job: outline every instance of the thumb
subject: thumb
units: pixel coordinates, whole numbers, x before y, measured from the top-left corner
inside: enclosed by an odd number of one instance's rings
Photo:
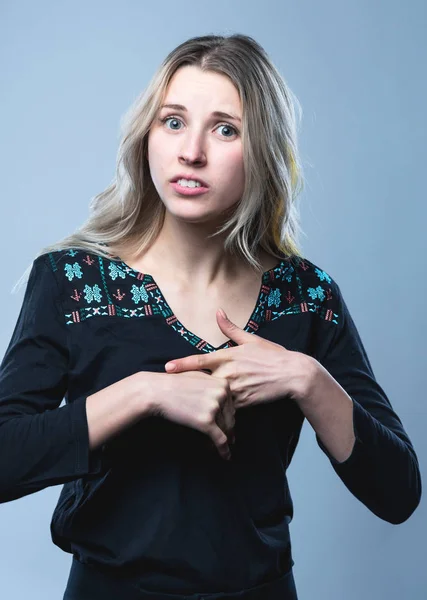
[[[250,333],[245,331],[229,320],[224,310],[220,308],[217,311],[217,321],[220,328],[223,333],[232,340],[236,342],[237,344],[241,344],[253,341],[253,337]]]

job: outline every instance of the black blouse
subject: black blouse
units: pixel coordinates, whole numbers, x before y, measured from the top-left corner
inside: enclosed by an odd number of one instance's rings
[[[299,439],[304,416],[290,397],[236,411],[235,442],[230,462],[223,460],[207,435],[157,416],[144,418],[92,452],[89,447],[85,397],[138,371],[165,372],[164,364],[172,359],[234,346],[232,340],[216,348],[192,333],[177,319],[153,277],[134,270],[119,259],[110,259],[72,248],[38,256],[33,263],[18,319],[0,368],[0,502],[8,502],[53,485],[64,484],[50,524],[53,542],[66,552],[72,553],[82,562],[134,574],[145,588],[167,591],[237,591],[281,577],[294,566],[288,527],[294,513],[286,473]],[[402,523],[413,513],[421,498],[421,481],[417,457],[408,435],[375,376],[357,330],[337,283],[324,271],[305,258],[284,259],[261,276],[258,300],[244,330],[318,359],[352,398],[356,441],[350,457],[341,464],[331,456],[316,434],[318,444],[349,491],[379,518],[394,524]]]

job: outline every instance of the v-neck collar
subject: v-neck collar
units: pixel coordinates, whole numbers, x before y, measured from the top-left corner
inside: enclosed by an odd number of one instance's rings
[[[147,298],[151,297],[163,316],[167,325],[172,327],[178,333],[190,343],[199,350],[205,352],[212,352],[238,345],[232,340],[228,340],[216,347],[185,327],[179,320],[168,303],[160,287],[151,274],[141,272],[130,266],[117,255],[111,259],[131,276],[139,280],[144,287]],[[262,273],[258,295],[254,308],[243,330],[252,333],[256,332],[264,321],[265,317],[265,304],[270,292],[272,285],[276,278],[282,274],[283,270],[290,266],[289,259],[283,257],[274,267]]]

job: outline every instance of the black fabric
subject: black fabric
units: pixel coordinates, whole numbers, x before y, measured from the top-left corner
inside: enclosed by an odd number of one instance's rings
[[[135,581],[130,578],[122,578],[115,576],[110,572],[97,569],[81,563],[74,556],[63,600],[208,600],[298,600],[294,578],[292,570],[274,580],[252,588],[233,593],[221,592],[212,594],[203,592],[198,593],[180,594],[161,593],[151,589],[144,589]]]
[[[289,396],[237,411],[232,459],[225,462],[206,434],[159,417],[146,417],[96,450],[90,451],[85,403],[87,396],[137,372],[165,373],[164,364],[175,358],[232,347],[231,341],[216,349],[180,323],[152,276],[138,272],[122,262],[73,249],[46,254],[35,259],[18,320],[0,368],[0,447],[8,451],[0,453],[0,503],[13,500],[53,485],[64,484],[51,521],[52,542],[84,563],[134,581],[142,588],[167,593],[235,593],[283,577],[293,566],[289,525],[293,516],[293,505],[286,474],[300,436],[304,415]],[[352,399],[356,443],[347,461],[338,463],[317,437],[318,445],[345,486],[373,513],[392,524],[406,520],[420,502],[421,482],[417,457],[404,427],[374,375],[361,340],[337,282],[306,258],[284,259],[261,276],[259,298],[244,330],[315,358],[332,374]],[[141,397],[154,391],[141,389]]]

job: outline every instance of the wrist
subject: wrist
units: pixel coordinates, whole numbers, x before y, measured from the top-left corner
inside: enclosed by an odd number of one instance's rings
[[[155,405],[153,396],[151,392],[152,388],[152,381],[149,380],[153,373],[144,371],[139,371],[130,376],[132,381],[132,403],[135,411],[140,418],[145,418],[155,414]]]
[[[292,398],[301,408],[303,404],[309,401],[318,380],[319,374],[320,363],[311,356],[302,353],[298,353],[295,382],[293,388]]]

